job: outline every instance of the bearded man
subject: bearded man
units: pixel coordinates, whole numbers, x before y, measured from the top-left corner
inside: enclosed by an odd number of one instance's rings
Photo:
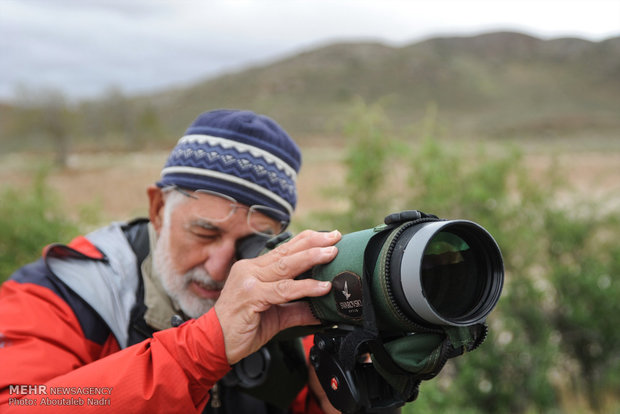
[[[0,401],[2,412],[48,411],[50,406],[62,406],[62,412],[90,412],[108,404],[116,412],[211,412],[234,413],[320,412],[331,409],[320,389],[291,386],[308,373],[303,356],[300,360],[289,342],[272,356],[285,362],[286,369],[271,375],[283,388],[254,392],[229,379],[235,365],[262,350],[277,333],[289,327],[319,323],[301,298],[320,296],[330,292],[331,284],[310,279],[296,280],[296,276],[335,257],[340,233],[305,231],[260,257],[240,260],[243,242],[256,238],[266,239],[285,232],[297,202],[296,178],[301,162],[300,150],[286,132],[270,118],[249,111],[219,110],[203,113],[194,121],[172,151],[157,183],[147,188],[150,217],[110,225],[73,240],[68,245],[56,244],[45,248],[42,258],[16,271],[0,290]]]

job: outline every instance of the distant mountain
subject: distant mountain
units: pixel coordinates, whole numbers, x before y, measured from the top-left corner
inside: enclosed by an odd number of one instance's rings
[[[490,135],[499,137],[520,134],[563,134],[591,131],[620,131],[620,37],[595,42],[574,38],[543,40],[519,33],[498,32],[469,37],[435,38],[398,48],[376,43],[334,44],[308,51],[268,64],[207,80],[185,89],[147,97],[161,115],[164,124],[176,131],[182,131],[195,115],[205,110],[220,107],[248,108],[274,117],[296,136],[316,135],[330,132],[337,118],[356,96],[370,104],[383,99],[386,111],[396,125],[405,127],[421,119],[429,105],[435,105],[447,133],[454,136]]]
[[[52,96],[43,96],[42,107],[29,108],[0,103],[0,153],[24,149],[62,152],[80,149],[131,149],[169,145],[177,139],[196,116],[206,110],[225,107],[250,109],[273,117],[300,141],[322,135],[334,137],[342,131],[341,121],[354,101],[361,98],[368,104],[381,103],[395,129],[410,133],[424,119],[430,108],[436,111],[442,134],[457,138],[484,137],[499,138],[589,136],[620,138],[620,37],[595,42],[574,38],[543,40],[519,33],[498,32],[469,37],[435,38],[402,47],[392,47],[377,43],[340,43],[305,51],[280,60],[204,81],[183,89],[171,90],[146,96],[130,97],[113,93],[97,101],[81,103],[78,108],[68,107]]]

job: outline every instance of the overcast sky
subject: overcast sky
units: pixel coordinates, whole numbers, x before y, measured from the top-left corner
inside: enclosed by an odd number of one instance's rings
[[[373,40],[396,46],[413,43],[430,37],[448,35],[469,35],[498,30],[519,31],[546,39],[568,36],[597,41],[620,35],[620,0],[423,0],[163,0],[0,0],[0,99],[12,99],[18,84],[32,89],[49,88],[61,90],[73,98],[93,97],[115,86],[127,93],[141,93],[194,82],[227,71],[267,62],[335,41]]]

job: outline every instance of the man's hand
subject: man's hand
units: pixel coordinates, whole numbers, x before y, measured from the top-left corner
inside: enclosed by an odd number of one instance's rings
[[[330,262],[337,255],[337,250],[333,245],[340,240],[341,235],[337,230],[329,233],[306,230],[267,254],[251,259],[239,261],[232,267],[224,288],[215,305],[215,310],[222,328],[228,361],[231,365],[256,351],[276,334],[289,327],[319,323],[310,311],[307,303],[301,302],[288,303],[297,299],[326,295],[331,290],[331,283],[310,279],[292,280],[298,275],[317,265]]]

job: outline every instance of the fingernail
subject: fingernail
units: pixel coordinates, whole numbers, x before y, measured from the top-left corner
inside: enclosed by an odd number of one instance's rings
[[[328,235],[330,239],[334,239],[340,237],[340,232],[337,230],[332,230]]]
[[[335,246],[329,246],[323,248],[323,251],[325,255],[330,256],[336,253],[337,249]]]
[[[319,285],[321,288],[325,288],[330,287],[331,283],[332,282],[327,281],[323,281],[319,283]]]

